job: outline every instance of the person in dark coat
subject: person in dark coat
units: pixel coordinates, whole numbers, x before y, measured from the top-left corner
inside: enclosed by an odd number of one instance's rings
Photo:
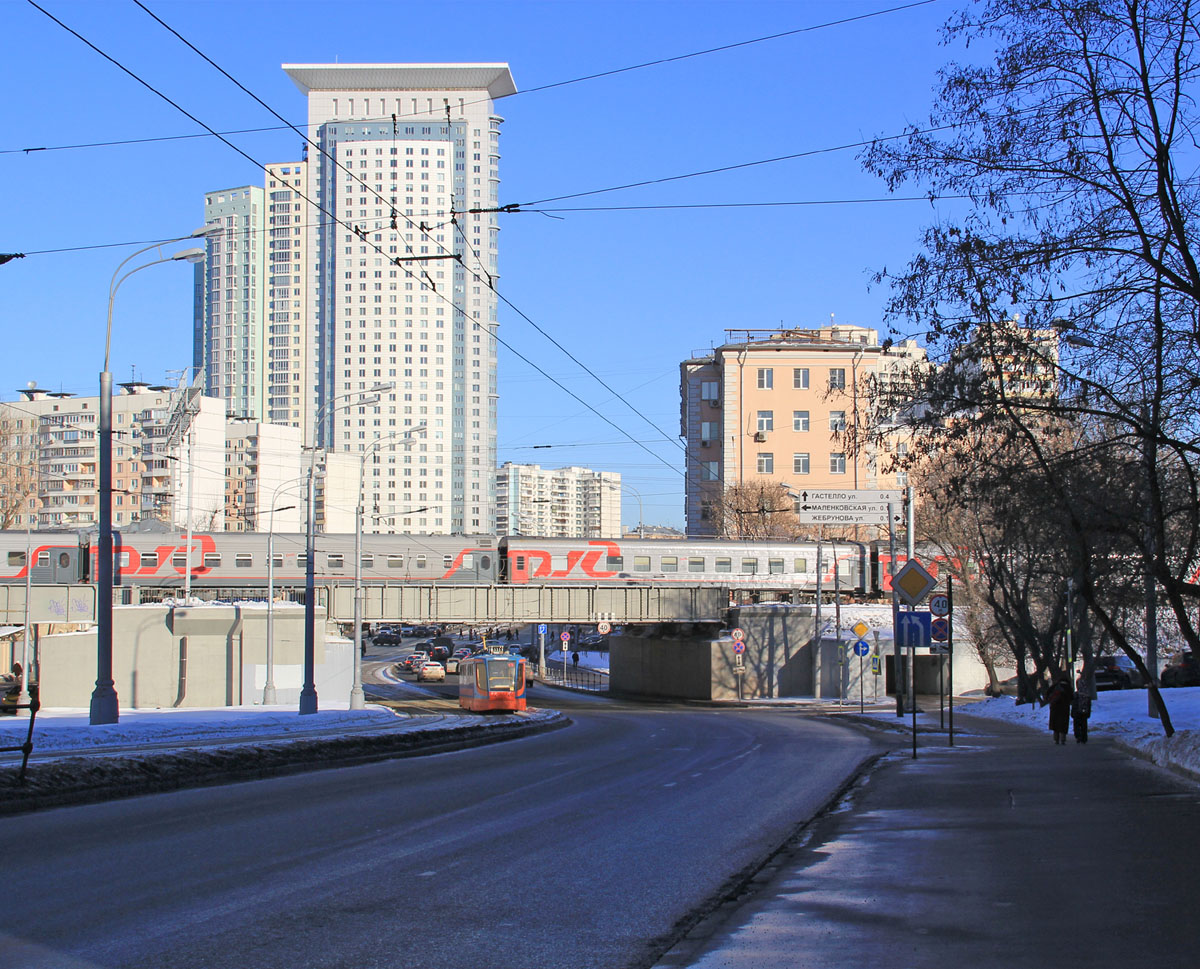
[[[1083,677],[1082,673],[1076,682],[1071,711],[1075,740],[1079,743],[1087,743],[1088,721],[1090,717],[1092,701]]]
[[[1049,718],[1049,727],[1053,734],[1055,744],[1065,744],[1067,734],[1070,724],[1073,694],[1069,679],[1066,675],[1060,675],[1054,683],[1043,702],[1050,707]]]

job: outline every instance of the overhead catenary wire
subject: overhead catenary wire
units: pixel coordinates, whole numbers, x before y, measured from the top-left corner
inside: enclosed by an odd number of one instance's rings
[[[938,0],[916,0],[909,3],[763,36],[687,53],[653,60],[526,88],[498,97],[509,99],[619,75],[635,71],[727,51],[904,11],[934,3]],[[284,125],[237,129],[220,132],[209,132],[60,145],[0,149],[0,154],[30,154],[34,153],[136,145],[207,138],[216,135],[256,134],[290,129],[295,130],[296,126],[286,121]],[[364,118],[365,123],[384,122],[390,118]],[[484,98],[464,104],[465,106],[483,103]]]

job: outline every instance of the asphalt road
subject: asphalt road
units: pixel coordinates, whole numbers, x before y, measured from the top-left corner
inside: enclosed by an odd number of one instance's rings
[[[574,726],[548,734],[459,752],[36,813],[5,819],[5,880],[1,948],[6,966],[129,967],[445,967],[624,967],[651,965],[678,933],[676,928],[742,870],[757,863],[823,804],[873,749],[870,741],[851,731],[791,713],[611,705],[587,696],[571,704]],[[542,688],[536,702],[550,706],[553,691]]]

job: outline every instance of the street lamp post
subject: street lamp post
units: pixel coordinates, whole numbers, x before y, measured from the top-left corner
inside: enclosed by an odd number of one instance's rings
[[[314,470],[315,448],[310,460],[307,478],[307,517],[306,544],[304,681],[299,700],[299,711],[301,715],[318,713],[318,700],[315,685],[315,560],[314,537],[315,525],[314,502]],[[368,389],[340,395],[331,398],[317,410],[314,420],[314,426],[319,426],[323,416],[328,416],[342,407],[357,404],[361,405],[378,401],[381,392],[395,388],[394,382],[379,383]],[[333,406],[341,400],[341,406]]]
[[[351,710],[365,709],[365,698],[362,686],[362,598],[363,594],[362,579],[362,525],[364,514],[364,490],[365,468],[367,457],[389,443],[394,444],[402,442],[406,445],[413,443],[413,435],[426,430],[426,425],[420,425],[407,431],[392,433],[373,442],[361,452],[355,539],[354,624],[353,670],[354,677],[349,704]]]
[[[113,559],[112,508],[112,375],[109,369],[113,307],[116,294],[121,284],[133,274],[151,266],[173,261],[200,262],[205,258],[205,250],[197,248],[181,250],[168,256],[161,255],[163,245],[209,234],[219,229],[216,225],[205,227],[187,236],[141,249],[127,257],[117,268],[110,283],[107,319],[104,366],[99,378],[99,480],[97,592],[97,676],[95,688],[91,697],[89,722],[93,725],[116,723],[119,718],[119,705],[113,677],[112,652],[112,614]],[[122,275],[122,270],[133,258],[152,249],[158,249],[161,257],[135,267]]]

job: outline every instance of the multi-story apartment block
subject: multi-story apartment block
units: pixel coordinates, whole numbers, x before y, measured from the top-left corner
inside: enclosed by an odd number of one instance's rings
[[[497,527],[499,534],[547,537],[615,537],[620,535],[621,474],[613,472],[601,472],[579,467],[544,469],[537,465],[514,464],[509,462],[496,471]]]
[[[828,489],[889,488],[903,485],[902,477],[887,473],[885,457],[872,445],[853,446],[865,436],[853,432],[873,418],[866,392],[868,374],[881,381],[895,379],[925,354],[912,340],[883,348],[876,330],[858,326],[832,325],[816,329],[728,331],[729,342],[681,363],[681,435],[687,444],[686,525],[689,536],[715,536],[722,497],[733,486],[767,482],[783,484],[794,492],[805,488]],[[906,442],[896,439],[885,446],[904,449]]]
[[[227,531],[254,531],[301,532],[305,529],[306,477],[306,458],[303,452],[302,433],[299,427],[259,422],[233,420],[226,425],[225,464],[225,522]]]
[[[175,389],[133,382],[122,384],[113,399],[113,525],[117,528],[154,520],[173,528],[185,528],[189,517],[196,529],[221,529],[224,516],[224,473],[205,471],[212,466],[212,455],[224,454],[223,404],[190,388]],[[98,524],[99,448],[98,397],[78,397],[65,393],[48,393],[34,387],[21,392],[20,401],[0,404],[0,429],[6,424],[21,441],[21,454],[33,456],[34,482],[23,505],[22,524],[44,529],[93,527]]]
[[[193,350],[195,373],[204,375],[205,394],[224,400],[227,414],[240,419],[261,420],[302,427],[308,389],[310,336],[307,323],[308,211],[302,200],[307,178],[305,162],[268,164],[264,185],[218,190],[205,194],[205,223],[219,225],[222,231],[206,237],[207,259],[197,266]]]
[[[365,469],[365,505],[381,510],[363,525],[369,531],[401,530],[407,518],[413,530],[435,533],[487,532],[493,530],[496,414],[497,222],[500,123],[492,99],[516,92],[507,64],[386,65],[294,64],[283,67],[307,98],[309,131],[318,148],[309,152],[306,177],[307,269],[302,299],[308,301],[306,365],[304,412],[308,444],[357,455],[378,439],[426,424],[427,432],[409,448],[381,449]]]

